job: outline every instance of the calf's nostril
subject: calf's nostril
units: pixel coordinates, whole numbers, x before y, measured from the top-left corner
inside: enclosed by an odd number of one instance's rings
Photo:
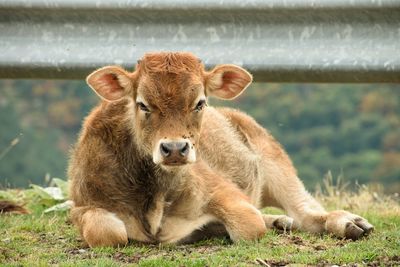
[[[160,147],[160,151],[163,157],[167,157],[171,154],[171,150],[170,149],[167,145],[168,144],[162,143],[161,143]]]
[[[180,154],[181,156],[186,157],[188,155],[189,151],[189,144],[187,143],[185,143],[184,147],[180,150]]]

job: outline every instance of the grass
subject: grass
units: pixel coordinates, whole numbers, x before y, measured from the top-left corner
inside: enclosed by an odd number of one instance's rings
[[[290,264],[311,265],[351,265],[356,264],[374,266],[400,265],[400,206],[398,196],[389,197],[376,194],[365,187],[360,187],[357,193],[342,192],[342,188],[329,185],[324,186],[330,190],[319,190],[316,196],[329,210],[343,208],[365,217],[375,226],[375,231],[371,236],[355,242],[336,238],[328,235],[321,236],[300,232],[281,234],[270,230],[260,241],[231,244],[227,239],[213,239],[190,245],[146,245],[133,242],[127,246],[118,248],[97,248],[93,249],[85,247],[76,230],[70,222],[66,211],[43,213],[44,209],[48,206],[36,200],[27,204],[32,213],[27,215],[18,215],[4,214],[0,215],[0,264],[4,266],[45,266],[49,265],[70,266],[121,266],[128,265],[151,266],[281,266]],[[21,195],[21,191],[9,190],[8,195],[18,195],[18,201],[28,202]],[[278,209],[266,209],[265,212],[280,213]]]

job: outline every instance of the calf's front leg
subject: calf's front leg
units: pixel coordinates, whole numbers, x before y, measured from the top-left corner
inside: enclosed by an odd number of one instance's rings
[[[232,241],[247,240],[255,240],[261,238],[265,233],[267,229],[264,219],[260,211],[250,203],[247,197],[238,189],[228,183],[219,187],[214,194],[208,206],[209,212],[219,220],[225,227]]]
[[[74,224],[77,225],[83,238],[90,247],[109,246],[127,245],[128,239],[127,231],[124,223],[114,214],[102,208],[86,207],[74,207],[71,211],[71,217]]]

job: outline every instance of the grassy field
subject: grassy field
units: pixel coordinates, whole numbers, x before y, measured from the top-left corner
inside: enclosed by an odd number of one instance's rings
[[[362,186],[357,193],[345,193],[334,188],[316,196],[330,210],[343,208],[359,214],[368,219],[375,227],[375,231],[368,237],[355,242],[336,238],[327,235],[323,236],[315,235],[299,232],[280,234],[274,231],[269,231],[259,242],[244,242],[237,244],[231,244],[227,239],[213,239],[190,245],[145,245],[132,242],[127,247],[113,248],[100,248],[92,249],[85,247],[76,230],[70,222],[67,211],[49,212],[44,214],[43,210],[52,203],[44,197],[22,191],[12,190],[4,191],[0,196],[13,197],[16,202],[24,202],[31,213],[24,215],[0,214],[0,266],[44,266],[48,265],[71,266],[121,266],[128,265],[151,266],[260,266],[313,265],[321,266],[334,265],[400,266],[400,208],[398,196],[381,196]],[[266,212],[279,213],[277,209],[267,209]]]

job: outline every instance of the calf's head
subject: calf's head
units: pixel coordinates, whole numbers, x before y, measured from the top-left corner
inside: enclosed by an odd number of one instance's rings
[[[246,70],[234,65],[219,65],[210,71],[206,71],[202,63],[193,55],[189,53],[168,53],[164,52],[147,54],[139,61],[134,72],[128,72],[117,66],[107,66],[95,71],[87,77],[87,83],[105,101],[119,101],[119,103],[127,103],[127,114],[129,123],[132,128],[132,132],[142,152],[152,156],[154,163],[166,166],[179,166],[196,161],[196,148],[200,134],[202,122],[203,113],[207,105],[207,96],[213,96],[223,99],[232,99],[239,95],[251,83],[252,77]],[[129,101],[120,101],[127,98]]]

